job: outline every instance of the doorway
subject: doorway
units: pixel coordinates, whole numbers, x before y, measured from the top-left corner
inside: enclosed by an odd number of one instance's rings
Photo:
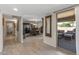
[[[16,23],[13,21],[6,21],[6,30],[7,28],[6,33],[7,31],[6,36],[7,39],[11,39],[14,38],[12,39],[17,40],[16,33],[17,29],[16,31]]]
[[[57,33],[58,43],[58,47],[63,48],[65,49],[76,53],[76,37],[75,39],[76,35],[75,37],[76,31],[76,24],[75,17],[75,13],[74,9],[66,11],[65,11],[57,14]]]
[[[32,38],[32,37],[36,38],[34,37],[43,37],[43,20],[41,18],[39,21],[35,21],[38,19],[34,20],[29,20],[31,21],[28,20],[24,21],[23,24],[23,38],[26,39],[30,37]]]
[[[18,42],[18,35],[17,37],[18,33],[18,28],[17,30],[18,26],[18,19],[14,18],[9,18],[8,16],[4,16],[3,21],[3,26],[4,24],[3,29],[3,34],[4,38],[3,43],[4,41],[4,46],[7,46],[15,43]]]

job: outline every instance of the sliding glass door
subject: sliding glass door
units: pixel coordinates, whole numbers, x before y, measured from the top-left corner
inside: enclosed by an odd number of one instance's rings
[[[76,31],[76,27],[75,14],[74,10],[73,9],[71,10],[65,11],[57,14],[57,28],[58,42],[58,46],[61,48],[63,48],[70,51],[75,52],[76,52],[76,41],[75,37]]]

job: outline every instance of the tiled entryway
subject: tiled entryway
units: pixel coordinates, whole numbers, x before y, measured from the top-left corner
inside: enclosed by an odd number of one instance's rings
[[[67,51],[63,49],[59,48],[55,48],[44,43],[43,42],[42,36],[32,36],[30,37],[26,37],[28,38],[24,39],[24,43],[23,44],[19,42],[14,41],[16,40],[7,41],[7,44],[6,42],[2,53],[0,54],[7,55],[67,55],[72,54],[70,55],[75,54],[69,51]]]

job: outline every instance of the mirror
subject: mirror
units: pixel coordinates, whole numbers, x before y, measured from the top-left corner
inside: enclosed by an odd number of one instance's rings
[[[45,18],[45,30],[46,36],[52,37],[51,36],[51,28],[52,30],[51,25],[51,15],[47,16]]]

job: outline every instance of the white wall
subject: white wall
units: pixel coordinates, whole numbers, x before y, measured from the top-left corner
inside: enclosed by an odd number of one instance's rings
[[[23,43],[23,19],[22,16],[19,22],[19,32],[20,42]]]
[[[23,43],[23,18],[21,16],[21,43]]]
[[[75,13],[76,25],[76,54],[78,54],[79,56],[79,6],[75,7]]]
[[[2,52],[3,48],[3,25],[2,18],[2,14],[0,12],[0,52]]]
[[[44,43],[45,43],[54,47],[58,46],[57,45],[57,41],[56,34],[56,14],[52,14],[52,37],[49,37],[45,36],[45,17],[44,20],[44,24],[43,33],[43,37]]]
[[[23,17],[19,18],[19,27],[17,28],[19,28],[17,36],[18,37],[18,41],[21,43],[23,43],[23,19],[22,18]]]

